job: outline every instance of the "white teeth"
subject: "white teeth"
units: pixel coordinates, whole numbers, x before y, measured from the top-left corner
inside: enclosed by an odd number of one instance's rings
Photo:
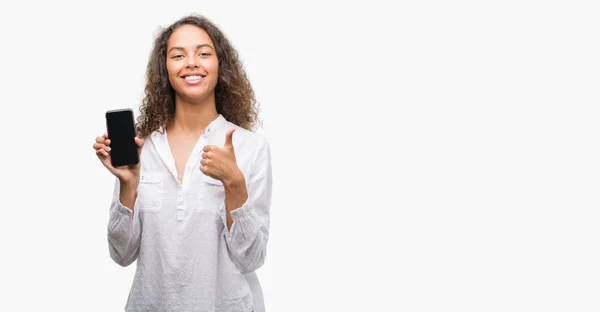
[[[202,77],[197,75],[193,75],[191,76],[187,76],[186,75],[185,80],[190,81],[200,80],[201,78]]]

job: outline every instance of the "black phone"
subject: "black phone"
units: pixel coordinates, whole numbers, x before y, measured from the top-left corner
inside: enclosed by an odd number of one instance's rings
[[[106,122],[108,138],[109,138],[111,151],[110,152],[112,166],[117,167],[131,165],[137,165],[139,161],[138,147],[134,140],[136,133],[134,117],[132,109],[118,109],[114,110],[110,110],[106,112]]]

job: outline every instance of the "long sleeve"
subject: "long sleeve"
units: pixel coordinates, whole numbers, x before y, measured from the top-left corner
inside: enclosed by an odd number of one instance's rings
[[[256,156],[252,165],[247,184],[248,194],[248,198],[242,206],[230,212],[234,222],[230,231],[225,230],[225,235],[229,253],[237,268],[243,273],[247,273],[255,270],[261,267],[265,260],[267,243],[269,235],[270,212],[270,208],[272,193],[272,174],[270,148],[269,144],[264,140],[261,146],[258,150]]]
[[[116,263],[124,267],[129,265],[137,259],[139,252],[141,228],[140,228],[139,213],[133,212],[128,208],[123,205],[120,201],[120,191],[119,182],[117,178],[110,207],[109,222],[108,220],[107,234],[110,256]],[[136,207],[138,201],[136,199]]]

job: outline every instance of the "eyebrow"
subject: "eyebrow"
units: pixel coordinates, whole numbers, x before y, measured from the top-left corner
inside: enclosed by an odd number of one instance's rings
[[[200,44],[196,46],[196,49],[199,49],[204,47],[208,47],[214,50],[214,48],[208,44]],[[168,52],[166,53],[170,53],[173,50],[184,50],[184,48],[183,47],[175,46],[171,48],[170,48]]]

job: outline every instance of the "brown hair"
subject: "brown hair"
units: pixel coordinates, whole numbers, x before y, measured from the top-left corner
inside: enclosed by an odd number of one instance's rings
[[[252,130],[258,120],[258,104],[255,99],[254,93],[245,71],[236,51],[222,32],[211,22],[207,18],[196,15],[189,15],[180,19],[161,31],[155,40],[147,67],[144,97],[140,106],[140,115],[137,120],[137,134],[140,138],[144,138],[154,131],[167,124],[175,113],[175,93],[169,81],[166,63],[166,55],[167,43],[172,33],[179,27],[185,25],[194,25],[206,31],[215,45],[216,53],[219,62],[218,73],[218,79],[215,89],[215,100],[217,113],[221,114],[229,121],[245,129]]]

